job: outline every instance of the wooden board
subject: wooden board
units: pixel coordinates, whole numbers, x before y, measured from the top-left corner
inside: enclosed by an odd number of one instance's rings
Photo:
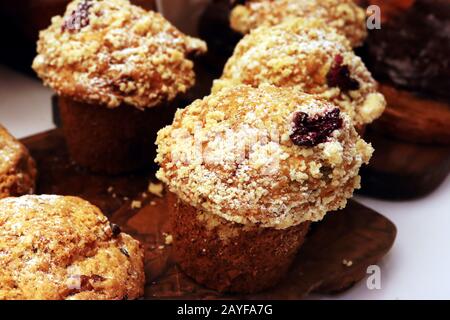
[[[429,145],[425,145],[397,140],[394,138],[385,136],[377,131],[369,130],[364,138],[373,144],[375,151],[374,155],[369,165],[361,170],[362,182],[362,188],[359,192],[366,195],[383,198],[392,199],[402,199],[415,198],[427,195],[434,190],[443,182],[450,172],[450,146]]]
[[[165,244],[165,234],[170,234],[170,227],[168,223],[168,205],[164,197],[160,198],[145,192],[153,175],[152,170],[132,175],[114,177],[94,175],[78,167],[69,160],[60,130],[53,130],[23,140],[36,160],[40,172],[37,190],[39,194],[56,194],[80,196],[100,207],[112,221],[122,226],[123,230],[140,240],[144,245],[146,253],[145,267],[147,280],[145,294],[145,299],[214,299],[221,298],[232,299],[237,298],[260,299],[300,299],[312,292],[323,293],[340,292],[365,277],[367,266],[377,263],[389,250],[393,244],[396,236],[396,228],[391,222],[381,215],[351,200],[346,210],[330,214],[321,222],[314,225],[291,270],[277,287],[257,295],[243,297],[222,295],[198,285],[180,271],[173,261],[171,254],[171,246]],[[131,209],[132,200],[142,201],[142,208]],[[343,260],[352,261],[351,267],[344,265]]]

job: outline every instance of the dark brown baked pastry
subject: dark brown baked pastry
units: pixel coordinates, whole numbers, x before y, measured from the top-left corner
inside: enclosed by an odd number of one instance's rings
[[[18,196],[26,194],[30,194],[34,192],[36,176],[37,174],[36,166],[34,161],[26,148],[9,133],[5,128],[0,125],[0,199],[11,196]]]
[[[41,32],[38,44],[38,54],[33,63],[33,68],[46,84],[55,90],[61,98],[61,117],[71,157],[80,164],[98,172],[119,173],[141,168],[152,161],[155,155],[154,140],[157,130],[164,126],[167,120],[172,118],[174,111],[173,101],[193,86],[195,79],[192,61],[188,59],[188,55],[205,52],[207,47],[203,41],[182,34],[159,14],[130,4],[128,0],[76,0],[70,3],[63,17],[54,17],[49,28]]]
[[[370,31],[367,43],[365,61],[368,67],[373,73],[375,78],[383,84],[381,88],[387,99],[387,109],[377,126],[380,130],[400,139],[414,142],[429,143],[450,144],[450,128],[448,124],[450,117],[450,44],[450,2],[446,0],[392,0],[386,1],[372,0],[365,3],[380,5],[384,18],[381,29]]]

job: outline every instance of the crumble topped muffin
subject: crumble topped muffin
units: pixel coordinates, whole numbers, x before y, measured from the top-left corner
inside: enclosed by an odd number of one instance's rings
[[[365,20],[366,16],[364,10],[357,5],[353,0],[247,0],[244,4],[238,5],[232,10],[230,17],[231,27],[237,31],[245,34],[259,26],[270,26],[275,25],[292,18],[316,18],[323,19],[330,26],[349,39],[353,47],[360,46],[363,42],[367,35]]]
[[[244,85],[224,89],[195,102],[185,109],[177,111],[173,124],[159,131],[157,140],[158,154],[156,161],[161,166],[157,175],[181,201],[209,214],[214,214],[233,222],[283,229],[309,221],[320,221],[327,212],[344,207],[354,190],[360,186],[359,168],[371,158],[373,148],[361,139],[355,130],[350,119],[331,103],[314,97],[294,88],[289,90],[269,85],[263,85],[258,88]]]
[[[195,83],[195,75],[193,69],[193,62],[188,59],[188,55],[205,52],[207,47],[203,41],[184,35],[159,14],[130,4],[129,0],[75,0],[69,4],[63,17],[59,16],[54,17],[49,28],[41,32],[37,47],[38,54],[33,63],[33,68],[46,84],[52,88],[61,96],[65,96],[84,103],[99,104],[112,108],[117,107],[123,103],[142,109],[155,106],[165,101],[174,99],[179,93],[183,93]]]
[[[240,83],[255,86],[266,83],[282,87],[297,87],[306,92],[328,100],[335,104],[352,118],[356,126],[360,126],[370,123],[381,115],[385,108],[386,103],[383,95],[377,92],[377,84],[359,57],[355,55],[346,39],[319,20],[307,19],[294,19],[272,27],[260,27],[243,38],[236,47],[233,55],[226,64],[222,77],[214,83],[213,92],[218,91],[224,87],[233,86]]]
[[[4,128],[0,124],[0,199],[11,196],[16,196],[33,193],[35,185],[35,181],[37,173],[35,162],[29,154],[28,150],[18,141]]]
[[[139,242],[121,231],[117,225],[111,224],[98,208],[79,198],[47,195],[40,196],[25,196],[17,198],[7,198],[0,201],[0,299],[49,299],[53,300],[72,299],[135,299],[143,294],[145,278],[143,266],[144,251]]]

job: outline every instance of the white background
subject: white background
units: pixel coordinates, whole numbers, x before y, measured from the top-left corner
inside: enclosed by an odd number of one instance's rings
[[[450,176],[435,192],[425,198],[413,201],[399,202],[382,201],[363,197],[356,197],[359,201],[385,215],[395,223],[398,229],[398,235],[393,248],[381,263],[382,290],[368,290],[364,280],[351,289],[342,294],[335,296],[315,296],[311,298],[327,299],[450,299]],[[25,77],[0,66],[0,122],[19,138],[53,128],[50,104],[51,91],[43,87],[41,83],[35,80]]]

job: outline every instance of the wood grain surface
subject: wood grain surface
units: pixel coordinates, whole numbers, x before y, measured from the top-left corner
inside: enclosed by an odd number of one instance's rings
[[[374,122],[374,126],[378,131],[402,141],[427,144],[444,145],[450,150],[450,112],[450,108],[449,104],[425,98],[403,90],[399,90],[389,85],[380,85],[380,92],[385,96],[387,103],[387,107],[381,118]]]
[[[362,189],[357,192],[367,195],[387,199],[409,199],[422,197],[430,193],[434,190],[443,182],[450,172],[450,146],[442,145],[433,145],[413,143],[399,140],[385,135],[377,131],[368,129],[364,139],[372,143],[375,149],[375,153],[369,165],[362,168],[361,172],[362,180]]]

